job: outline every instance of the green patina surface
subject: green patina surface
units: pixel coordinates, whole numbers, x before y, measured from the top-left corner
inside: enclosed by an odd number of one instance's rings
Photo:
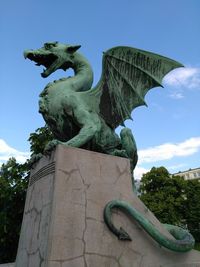
[[[59,69],[66,70],[70,68],[74,70],[75,75],[71,77],[62,78],[48,84],[44,89],[40,95],[39,106],[39,111],[50,128],[55,138],[55,139],[47,144],[44,153],[48,153],[58,144],[62,144],[66,146],[78,147],[112,155],[128,158],[130,160],[131,172],[132,173],[137,163],[137,147],[131,130],[125,127],[121,130],[120,137],[114,131],[120,125],[124,126],[124,120],[131,119],[131,113],[137,106],[146,105],[144,98],[147,92],[154,87],[161,86],[162,80],[165,75],[172,70],[182,66],[180,63],[165,57],[149,52],[134,48],[122,46],[111,48],[103,54],[102,65],[102,75],[97,85],[92,89],[93,77],[93,71],[87,59],[77,51],[81,45],[69,45],[56,42],[47,42],[42,48],[35,50],[25,50],[24,57],[34,61],[38,66],[43,65],[45,68],[41,75],[44,79]],[[106,213],[105,219],[110,229],[115,232],[109,224],[109,220],[110,213]],[[41,157],[41,155],[35,155],[32,160],[33,162]]]
[[[39,110],[56,138],[46,146],[46,151],[50,150],[56,145],[60,143],[67,146],[80,147],[90,149],[95,151],[129,158],[131,162],[131,170],[133,170],[137,162],[137,150],[134,138],[130,130],[126,128],[123,129],[119,137],[115,132],[115,128],[120,125],[124,125],[124,121],[131,118],[131,113],[135,107],[146,105],[144,98],[147,92],[152,88],[157,86],[161,86],[162,79],[169,71],[182,66],[180,63],[162,56],[141,50],[129,47],[113,47],[103,54],[102,69],[102,73],[99,83],[92,89],[93,75],[92,69],[86,58],[77,52],[81,45],[68,45],[55,42],[44,43],[42,48],[35,50],[28,50],[23,53],[25,57],[36,62],[36,65],[43,65],[46,69],[41,73],[42,77],[47,77],[59,69],[67,70],[69,68],[73,68],[75,75],[72,77],[63,78],[48,84],[40,95]]]
[[[117,229],[114,225],[112,221],[112,210],[115,208],[119,209],[131,216],[134,220],[138,222],[141,227],[156,241],[162,246],[176,252],[186,252],[190,250],[194,247],[195,242],[193,236],[187,231],[177,226],[166,224],[162,224],[170,233],[175,239],[170,238],[161,233],[154,225],[139,212],[131,206],[131,205],[124,201],[118,200],[113,200],[107,204],[104,210],[104,219],[107,225],[112,232],[121,240],[127,240],[131,241],[131,238],[125,230],[121,228]]]

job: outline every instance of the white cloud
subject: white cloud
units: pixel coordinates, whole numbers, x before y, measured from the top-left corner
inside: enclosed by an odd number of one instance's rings
[[[138,165],[139,164],[154,162],[171,159],[174,157],[180,157],[192,155],[200,150],[200,137],[193,137],[181,143],[174,144],[172,143],[166,143],[159,146],[153,147],[138,151],[139,159]]]
[[[139,150],[138,153],[139,158],[138,163],[134,171],[134,175],[135,179],[141,179],[142,175],[143,174],[149,171],[150,170],[142,166],[143,164],[147,163],[154,163],[154,164],[160,161],[169,160],[175,157],[184,157],[189,156],[200,151],[200,137],[192,137],[182,142],[174,144],[172,143],[166,143],[158,146],[147,148],[148,149]],[[177,165],[169,166],[168,169],[172,170],[180,168],[187,166],[188,165],[183,163]]]
[[[2,139],[0,139],[0,165],[4,162],[5,162],[11,157],[15,157],[18,162],[21,163],[25,162],[28,157],[29,159],[30,153],[26,152],[22,152],[15,149],[11,147]]]
[[[134,179],[139,180],[141,179],[142,175],[148,172],[149,171],[151,170],[138,166],[136,166],[136,168],[134,170]]]
[[[185,87],[191,89],[200,89],[200,68],[190,67],[186,67],[184,68],[179,68],[171,72],[167,75],[165,76],[164,81],[167,85],[179,87]]]
[[[180,99],[184,98],[184,95],[180,92],[172,92],[174,93],[170,94],[170,97],[174,99]]]

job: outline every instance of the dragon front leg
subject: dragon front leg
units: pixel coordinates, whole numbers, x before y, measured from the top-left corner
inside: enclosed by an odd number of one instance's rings
[[[78,148],[83,146],[90,141],[101,128],[101,124],[98,116],[87,111],[82,109],[80,103],[80,106],[76,106],[73,111],[74,119],[76,121],[80,128],[80,130],[78,134],[69,140],[65,142],[55,139],[49,142],[46,147],[45,150],[47,152],[52,150],[56,145],[61,144],[65,146],[77,147]]]
[[[91,140],[94,136],[98,129],[95,124],[91,125],[91,124],[83,127],[77,135],[68,141],[67,142],[63,142],[56,139],[53,140],[49,142],[45,148],[45,153],[49,153],[52,149],[54,149],[56,145],[61,144],[65,146],[76,147],[78,148],[81,147]]]
[[[89,124],[91,125],[86,125],[80,130],[79,134],[74,137],[65,143],[63,142],[64,145],[68,146],[77,147],[81,147],[87,143],[93,138],[95,134],[98,130],[98,127],[94,124]]]
[[[78,134],[71,139],[66,142],[62,142],[63,145],[75,147],[81,147],[83,146],[87,143],[94,137],[97,132],[100,132],[101,128],[101,123],[99,117],[96,113],[91,112],[86,109],[82,108],[82,104],[80,102],[79,105],[76,105],[73,110],[74,119],[80,127],[80,130]]]

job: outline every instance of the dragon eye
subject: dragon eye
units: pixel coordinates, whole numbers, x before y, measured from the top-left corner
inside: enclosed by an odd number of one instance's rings
[[[51,48],[56,46],[56,42],[52,43],[45,43],[44,46],[45,49],[51,49]]]

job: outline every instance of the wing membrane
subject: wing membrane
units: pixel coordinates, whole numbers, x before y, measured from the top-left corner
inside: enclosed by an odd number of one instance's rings
[[[162,86],[162,80],[165,75],[172,70],[179,67],[184,66],[178,62],[162,56],[149,52],[133,48],[120,46],[112,48],[103,54],[103,67],[101,79],[95,88],[89,92],[99,97],[99,112],[109,126],[114,129],[121,124],[123,125],[124,120],[131,118],[131,113],[133,109],[141,105],[146,105],[144,98],[146,94],[150,89],[158,86]]]

